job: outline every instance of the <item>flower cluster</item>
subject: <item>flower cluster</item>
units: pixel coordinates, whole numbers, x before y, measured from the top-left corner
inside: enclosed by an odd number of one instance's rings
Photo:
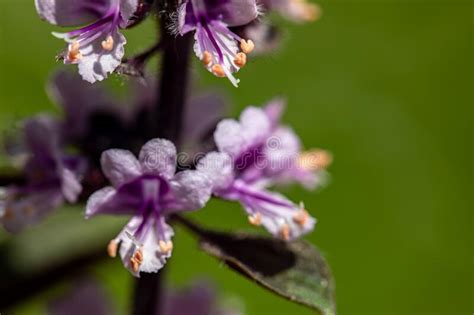
[[[277,98],[263,107],[248,106],[237,119],[223,119],[225,105],[217,95],[191,96],[180,119],[186,123],[180,136],[189,157],[183,161],[179,159],[176,144],[157,133],[153,119],[160,95],[150,92],[150,86],[157,82],[142,80],[145,84],[134,86],[135,96],[122,103],[109,96],[100,86],[87,84],[103,80],[122,63],[126,40],[120,31],[135,24],[149,7],[139,0],[103,0],[97,1],[35,0],[36,8],[41,17],[54,25],[79,28],[63,33],[52,33],[67,42],[67,47],[60,55],[66,64],[77,64],[81,78],[63,71],[53,78],[49,91],[55,101],[64,108],[64,118],[41,116],[25,121],[21,157],[24,182],[4,187],[0,206],[0,220],[7,230],[16,232],[28,224],[35,223],[66,201],[75,203],[81,194],[86,201],[86,218],[104,214],[129,216],[130,220],[107,248],[110,257],[120,256],[125,266],[134,275],[158,272],[172,255],[174,232],[169,220],[174,215],[203,208],[211,197],[238,202],[245,211],[251,224],[263,227],[274,236],[284,241],[291,241],[313,231],[316,221],[302,202],[294,202],[273,188],[280,185],[298,183],[309,189],[320,187],[328,180],[326,170],[332,159],[328,152],[320,149],[304,151],[300,140],[291,128],[280,122],[286,102]],[[206,69],[218,77],[227,77],[235,87],[240,81],[233,75],[246,65],[249,53],[262,51],[271,46],[269,33],[272,27],[261,18],[263,12],[275,11],[292,21],[303,22],[316,19],[320,13],[318,7],[303,0],[183,0],[167,14],[171,21],[168,31],[180,38],[191,32],[194,36],[194,52]],[[78,152],[74,157],[66,152]]]
[[[182,0],[175,14],[173,32],[182,36],[193,31],[195,40],[194,49],[195,53],[206,69],[218,77],[227,77],[234,86],[238,86],[239,81],[233,75],[247,64],[247,56],[253,51],[260,52],[271,49],[274,37],[270,34],[275,30],[259,19],[262,12],[275,11],[292,21],[299,22],[314,21],[320,16],[319,6],[301,0]],[[58,56],[67,64],[76,64],[83,79],[91,83],[103,80],[120,66],[125,53],[124,48],[127,40],[120,30],[135,25],[135,20],[146,13],[147,4],[140,0],[101,0],[97,1],[83,0],[71,2],[66,0],[35,0],[37,12],[45,20],[54,25],[65,27],[79,27],[66,33],[53,32],[54,36],[67,42],[67,48]]]
[[[301,147],[299,139],[289,127],[279,125],[279,119],[284,104],[279,99],[267,105],[264,109],[250,107],[243,111],[239,121],[228,119],[222,121],[218,124],[214,135],[214,139],[219,151],[209,153],[198,163],[198,169],[208,174],[213,183],[213,193],[220,198],[237,201],[242,205],[249,217],[249,222],[254,225],[262,225],[274,235],[286,240],[292,240],[313,229],[316,220],[309,215],[302,202],[295,204],[282,195],[268,190],[272,185],[297,181],[308,187],[315,187],[323,183],[324,177],[324,170],[330,162],[330,156],[326,151],[318,150],[307,153],[301,152]]]

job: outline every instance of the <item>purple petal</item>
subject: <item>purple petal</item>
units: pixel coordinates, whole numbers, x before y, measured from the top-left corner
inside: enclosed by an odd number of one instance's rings
[[[278,98],[271,101],[264,107],[264,111],[268,118],[270,122],[271,127],[274,128],[278,126],[286,106],[286,101],[283,99]]]
[[[185,9],[181,11],[181,15],[185,15],[185,17],[180,17],[183,24],[195,25],[198,23],[199,17],[205,17],[208,21],[215,20],[221,20],[229,26],[238,26],[247,24],[257,18],[258,14],[258,8],[255,0],[189,0],[185,2]]]
[[[49,116],[41,115],[25,121],[24,128],[24,135],[26,144],[31,152],[35,155],[46,155],[50,156],[56,154],[60,142],[59,135],[59,127],[57,121]]]
[[[224,119],[217,125],[216,130],[214,134],[214,139],[217,147],[219,151],[227,153],[233,158],[238,157],[246,148],[246,143],[243,137],[243,132],[240,124],[236,121],[232,119]]]
[[[265,158],[268,162],[265,171],[268,177],[281,172],[297,168],[297,164],[298,158],[301,148],[300,140],[291,128],[285,127],[279,127],[272,135],[270,140],[265,145],[263,150]]]
[[[145,144],[142,148],[139,155],[139,160],[144,173],[156,174],[168,179],[172,178],[176,170],[176,159],[177,157],[176,148],[173,143],[165,139],[152,139]]]
[[[198,162],[197,169],[208,176],[212,183],[213,191],[225,189],[229,187],[232,182],[234,178],[233,164],[232,159],[228,154],[219,152],[210,152],[203,158]]]
[[[177,173],[170,182],[172,192],[174,196],[174,204],[169,206],[174,210],[196,210],[202,208],[207,202],[210,199],[212,186],[211,182],[205,174],[199,171],[192,170],[188,170]]]
[[[105,187],[97,191],[90,196],[87,202],[86,209],[86,218],[89,218],[95,215],[100,214],[129,215],[133,215],[137,213],[137,208],[141,205],[141,200],[139,195],[134,195],[116,192],[118,191],[111,186]]]
[[[137,11],[139,2],[138,0],[120,0],[120,11],[123,22],[121,26],[126,27],[128,23],[128,22],[135,12]]]
[[[4,210],[0,211],[1,215],[0,220],[6,230],[12,233],[17,233],[24,229],[27,226],[35,224],[42,220],[47,215],[63,204],[63,197],[61,193],[58,189],[51,189],[32,193],[25,196],[18,196],[14,194],[10,196],[7,195],[7,200],[3,203]]]
[[[35,0],[36,9],[39,15],[50,23],[55,25],[64,26],[77,26],[89,23],[104,15],[108,9],[112,1],[108,0],[89,1],[81,0],[74,1],[68,0]]]
[[[63,295],[48,303],[48,314],[53,315],[81,315],[85,314],[92,315],[110,315],[114,314],[111,306],[104,291],[91,279],[81,279],[79,282],[75,281],[73,286],[70,291]]]
[[[63,168],[61,172],[61,187],[62,193],[65,198],[67,201],[72,203],[76,201],[78,197],[82,190],[82,187],[79,181],[74,173],[70,170],[66,168]]]
[[[102,170],[107,178],[108,178],[114,187],[118,187],[123,184],[141,175],[141,168],[140,164],[133,154],[129,151],[120,149],[111,149],[102,153],[101,160]]]
[[[245,138],[247,147],[253,147],[266,140],[270,132],[270,121],[265,113],[262,109],[255,107],[250,106],[245,109],[241,114],[240,118],[240,122],[242,127],[242,131]]]

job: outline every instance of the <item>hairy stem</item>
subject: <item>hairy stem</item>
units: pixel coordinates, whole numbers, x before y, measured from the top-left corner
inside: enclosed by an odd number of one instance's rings
[[[168,33],[169,18],[169,14],[162,14],[159,27],[164,50],[161,67],[161,77],[159,78],[158,85],[159,96],[156,104],[154,114],[149,118],[153,119],[152,125],[156,126],[155,135],[161,138],[165,138],[174,142],[179,149],[180,136],[185,105],[188,77],[189,59],[191,48],[191,36],[178,36],[176,37]],[[159,308],[162,290],[163,274],[163,269],[157,273],[149,274],[143,274],[138,278],[135,290],[133,315],[153,314],[159,314]],[[172,12],[177,9],[177,4],[171,0],[157,3],[158,12]]]

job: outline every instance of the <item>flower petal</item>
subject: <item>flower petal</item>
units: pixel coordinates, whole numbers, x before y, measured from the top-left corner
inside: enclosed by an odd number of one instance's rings
[[[140,164],[133,154],[129,150],[115,149],[110,149],[103,152],[101,158],[101,162],[102,170],[107,178],[108,178],[114,187],[118,187],[123,184],[141,175],[141,169]]]
[[[196,210],[202,208],[210,198],[212,185],[208,177],[202,172],[194,170],[188,170],[177,173],[170,182],[171,189],[173,196],[173,201],[167,208],[174,210]]]
[[[195,0],[189,0],[185,2],[185,11],[186,17],[182,19],[182,24],[195,25],[199,22],[197,17],[205,17],[208,21],[215,20],[221,20],[229,26],[238,26],[247,24],[256,19],[259,14],[257,4],[255,0]]]
[[[123,22],[121,26],[124,28],[127,26],[128,22],[135,12],[137,11],[139,2],[138,0],[120,0],[120,11]]]
[[[55,154],[57,152],[59,144],[59,127],[56,120],[49,116],[43,115],[39,115],[39,116],[26,120],[24,124],[24,136],[26,144],[33,155],[46,155],[50,156]]]
[[[213,187],[213,191],[225,189],[231,184],[234,178],[234,174],[232,158],[228,154],[220,152],[210,152],[203,158],[199,162],[197,166],[197,170],[206,174],[211,181]]]
[[[242,129],[243,135],[245,139],[247,148],[253,147],[266,140],[269,135],[270,131],[270,120],[262,109],[257,107],[249,106],[241,113],[240,118],[240,122]]]
[[[171,141],[164,139],[152,139],[145,144],[142,148],[139,155],[139,159],[143,172],[159,175],[167,179],[172,178],[176,170],[176,161],[177,157],[176,148]]]
[[[82,187],[79,181],[74,173],[70,170],[66,168],[62,168],[61,175],[61,187],[62,193],[66,200],[72,203],[76,201],[78,197],[82,190]]]
[[[82,58],[77,61],[78,65],[78,70],[83,79],[91,83],[103,80],[119,66],[124,55],[124,46],[126,43],[125,37],[120,32],[116,31],[111,35],[114,43],[111,51],[103,50],[102,43],[105,39],[100,37],[86,45],[80,47],[80,51]],[[65,62],[66,64],[71,63],[66,57]]]
[[[228,153],[234,159],[238,157],[246,148],[246,142],[243,136],[243,132],[240,124],[236,121],[232,119],[224,119],[218,124],[214,133],[214,138],[217,148],[222,152]]]
[[[87,1],[81,0],[82,1],[59,0],[35,0],[36,9],[39,15],[50,23],[55,25],[64,26],[77,26],[89,23],[104,15],[109,7],[112,0]]]
[[[291,128],[285,127],[279,127],[272,135],[265,145],[263,149],[264,155],[267,162],[265,172],[267,176],[274,176],[279,173],[288,171],[297,168],[297,161],[301,147],[300,141],[298,137]]]
[[[136,232],[143,220],[141,216],[134,216],[114,241],[121,242],[120,249],[120,255],[125,266],[134,275],[138,277],[140,272],[153,273],[158,272],[164,265],[167,259],[171,256],[172,248],[166,252],[162,252],[159,245],[161,240],[162,241],[169,244],[174,233],[171,227],[167,225],[163,218],[155,219],[151,219],[145,223],[149,226],[145,227],[147,232],[142,236],[140,240],[135,239],[132,235]],[[137,273],[132,269],[131,259],[137,250],[142,250],[143,260],[139,266]]]
[[[268,118],[270,122],[272,128],[274,128],[278,126],[286,106],[286,101],[280,98],[278,98],[271,101],[266,105],[264,107],[264,111]]]
[[[32,193],[25,196],[18,196],[14,193],[10,196],[7,195],[7,200],[3,202],[3,211],[0,211],[1,216],[0,221],[6,230],[12,233],[18,233],[26,227],[37,223],[43,219],[47,215],[63,204],[63,197],[60,190],[54,189],[50,189],[44,191]]]
[[[89,218],[95,215],[100,214],[129,215],[135,214],[141,202],[140,196],[136,196],[119,192],[111,186],[107,186],[93,193],[88,199],[86,207],[86,218]]]

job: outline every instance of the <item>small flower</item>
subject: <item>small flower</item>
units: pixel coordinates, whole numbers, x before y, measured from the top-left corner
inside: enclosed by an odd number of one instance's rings
[[[289,20],[300,23],[305,22],[311,22],[319,19],[321,15],[321,8],[316,4],[310,2],[306,0],[258,0],[258,2],[262,4],[265,9],[271,10],[275,10],[284,17]]]
[[[255,19],[258,15],[257,5],[255,0],[232,0],[222,1],[200,0],[185,0],[180,7],[178,15],[178,31],[182,35],[195,30],[195,41],[194,50],[197,56],[202,62],[206,69],[218,77],[227,77],[236,88],[240,81],[234,77],[233,73],[244,67],[247,61],[247,54],[251,52],[254,48],[254,43],[241,37],[228,29],[231,27],[244,25]]]
[[[284,104],[280,101],[274,101],[262,109],[250,107],[243,111],[239,121],[228,119],[221,121],[218,125],[214,135],[215,142],[219,151],[209,153],[199,162],[197,169],[207,174],[213,183],[213,193],[223,199],[239,201],[249,216],[249,222],[254,225],[262,225],[274,235],[286,240],[292,240],[312,230],[317,221],[308,214],[303,203],[295,204],[282,195],[268,190],[270,186],[284,182],[298,181],[306,184],[318,182],[319,172],[323,166],[319,168],[307,168],[298,162],[302,154],[299,140],[291,129],[279,125],[279,121]]]
[[[171,255],[173,244],[171,240],[174,233],[172,229],[166,222],[166,218],[169,214],[189,210],[196,210],[202,208],[210,197],[211,189],[207,176],[198,171],[185,171],[176,173],[176,148],[170,141],[162,139],[152,139],[144,145],[137,160],[130,151],[117,149],[106,150],[101,157],[102,170],[113,186],[106,187],[94,193],[87,202],[86,218],[98,214],[132,215],[131,219],[119,235],[110,242],[108,249],[109,255],[115,256],[120,242],[120,248],[119,252],[125,266],[136,276],[141,272],[156,272],[161,269]]]
[[[68,44],[68,48],[62,55],[65,64],[78,64],[79,72],[84,80],[93,83],[104,79],[118,67],[124,54],[125,37],[119,32],[119,28],[125,28],[132,17],[138,6],[138,0],[101,0],[97,1],[83,0],[74,1],[62,0],[35,0],[36,8],[39,15],[50,23],[55,25],[67,27],[71,26],[88,25],[65,33],[52,33],[57,37],[65,40]]]
[[[26,178],[26,183],[22,185],[5,187],[4,191],[3,202],[0,202],[0,220],[5,229],[13,233],[21,231],[25,226],[36,223],[64,203],[64,200],[75,202],[82,189],[77,176],[82,166],[81,160],[75,157],[67,156],[60,150],[60,140],[58,136],[58,126],[56,121],[46,116],[40,116],[26,121],[24,128],[24,145],[28,151],[27,158],[24,168],[24,174]]]

